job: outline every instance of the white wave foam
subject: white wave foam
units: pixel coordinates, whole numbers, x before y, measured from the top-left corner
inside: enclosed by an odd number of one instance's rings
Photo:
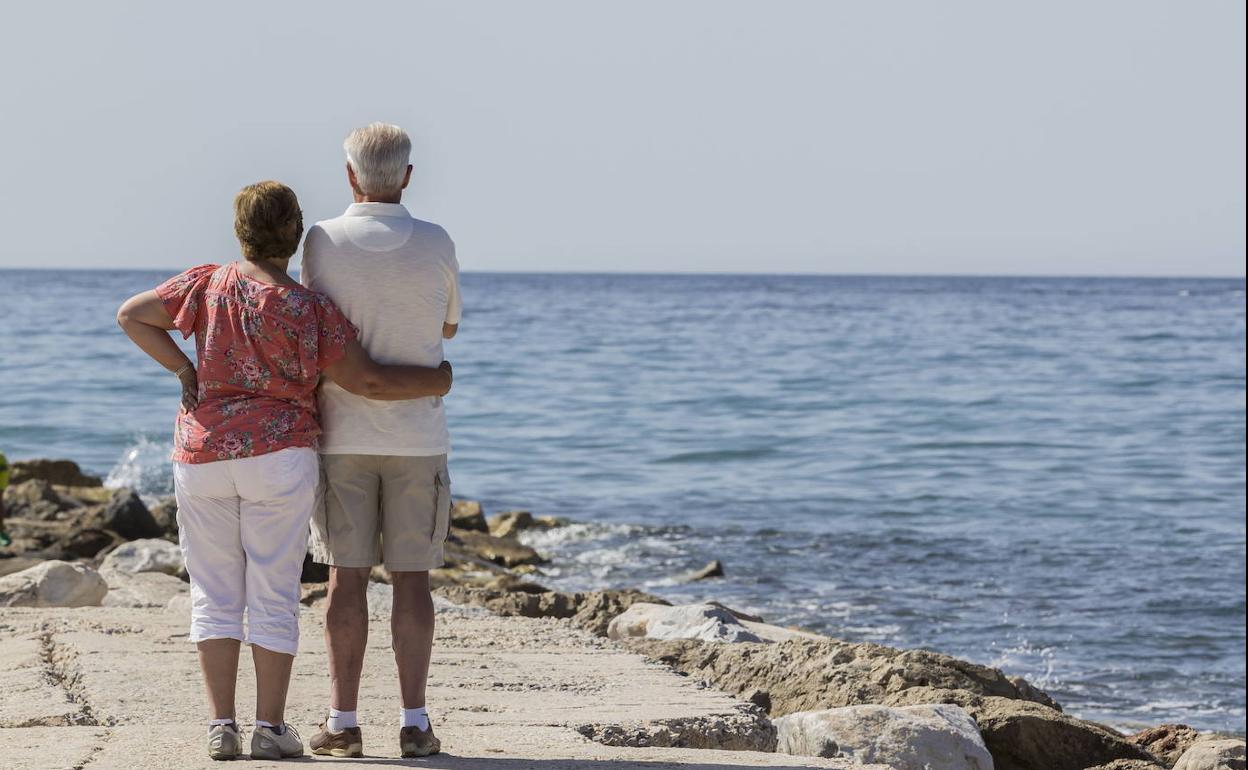
[[[146,436],[138,436],[133,444],[124,451],[121,457],[108,474],[104,482],[105,486],[111,488],[131,488],[146,498],[170,494],[172,490],[172,467],[169,459],[171,448],[168,443],[154,441]]]

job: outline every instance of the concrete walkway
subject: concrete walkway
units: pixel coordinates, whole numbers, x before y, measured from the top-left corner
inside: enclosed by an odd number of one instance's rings
[[[409,767],[484,770],[703,770],[738,767],[809,768],[862,768],[839,760],[790,757],[766,753],[663,748],[615,748],[586,740],[575,728],[586,723],[638,727],[660,720],[723,720],[736,714],[737,702],[560,621],[497,617],[481,611],[441,606],[438,615],[438,634],[428,702],[446,753],[428,759],[399,759],[397,733],[398,692],[385,613],[374,617],[361,695],[361,714],[367,757],[355,761],[309,757],[292,763],[328,763],[353,768]],[[222,767],[207,759],[204,744],[206,714],[194,648],[186,639],[185,610],[88,609],[0,609],[0,728],[5,740],[2,765],[9,770],[147,770]],[[287,718],[308,740],[328,705],[326,662],[319,611],[304,611],[302,651],[295,664]],[[240,677],[239,717],[249,729],[254,693],[249,659]],[[278,767],[279,763],[247,760],[247,767]]]

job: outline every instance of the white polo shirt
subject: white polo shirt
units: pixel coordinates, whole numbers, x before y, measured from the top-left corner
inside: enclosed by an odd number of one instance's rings
[[[361,343],[378,363],[436,366],[443,360],[443,323],[459,324],[461,313],[459,274],[454,245],[445,230],[436,224],[414,219],[400,203],[355,203],[342,216],[317,223],[310,228],[304,241],[301,281],[310,288],[327,294],[359,330]],[[328,381],[323,381],[319,393],[322,428],[321,453],[427,456],[447,453],[451,446],[441,397],[430,397],[405,401],[377,401],[357,396]]]

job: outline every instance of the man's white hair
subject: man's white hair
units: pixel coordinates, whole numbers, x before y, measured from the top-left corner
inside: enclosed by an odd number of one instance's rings
[[[343,143],[348,162],[354,172],[357,184],[364,193],[371,195],[389,195],[399,192],[402,188],[407,167],[410,162],[411,142],[406,132],[396,125],[377,122],[352,131]]]

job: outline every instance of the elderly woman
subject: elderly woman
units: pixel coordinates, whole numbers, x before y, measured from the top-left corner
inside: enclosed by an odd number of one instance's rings
[[[124,302],[116,317],[134,343],[179,379],[182,385],[182,408],[176,420],[173,458],[180,541],[192,587],[190,640],[197,643],[211,714],[208,745],[212,759],[231,759],[242,754],[242,737],[236,722],[234,700],[240,641],[251,644],[257,680],[257,698],[251,757],[273,759],[303,755],[299,735],[284,722],[284,708],[298,636],[299,582],[318,485],[316,386],[322,374],[348,391],[376,399],[399,400],[446,394],[452,384],[449,363],[437,368],[376,365],[356,339],[356,330],[326,296],[300,286],[286,271],[302,235],[302,216],[295,193],[281,183],[267,181],[245,187],[235,198],[235,228],[244,260],[227,264],[198,266]],[[168,332],[196,337],[196,362],[189,361]]]

